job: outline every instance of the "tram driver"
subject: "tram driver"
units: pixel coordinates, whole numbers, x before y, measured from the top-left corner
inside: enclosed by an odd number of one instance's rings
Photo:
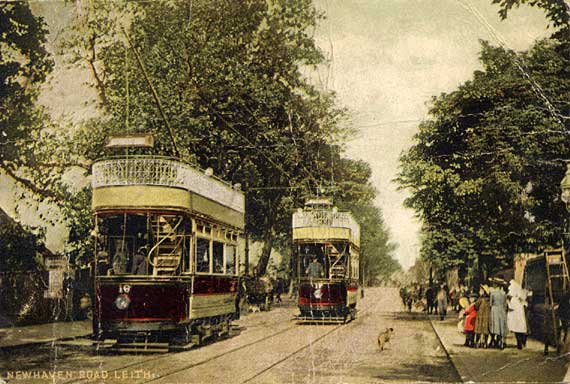
[[[145,245],[139,248],[135,254],[133,258],[132,265],[132,273],[136,275],[144,275],[148,273],[147,268],[148,270],[147,255],[148,251],[148,247]]]
[[[318,261],[316,257],[313,257],[305,272],[310,278],[317,278],[322,277],[324,276],[324,272],[323,267]]]

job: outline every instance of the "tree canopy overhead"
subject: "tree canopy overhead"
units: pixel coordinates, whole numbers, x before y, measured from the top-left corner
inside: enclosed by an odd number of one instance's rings
[[[72,170],[82,169],[87,175],[92,161],[105,155],[103,142],[109,134],[151,132],[155,138],[155,154],[173,155],[204,168],[211,167],[216,175],[233,183],[241,183],[246,192],[247,228],[255,239],[263,240],[266,245],[258,266],[260,271],[265,270],[274,240],[286,240],[290,235],[291,214],[294,208],[301,206],[305,197],[324,187],[334,194],[337,202],[370,206],[375,193],[369,182],[370,170],[366,164],[343,158],[343,140],[348,132],[339,123],[345,112],[336,106],[334,96],[315,88],[301,73],[301,68],[319,65],[324,58],[315,45],[311,32],[321,17],[310,0],[249,0],[243,1],[217,0],[213,1],[100,2],[88,1],[67,4],[73,12],[69,26],[59,37],[60,51],[70,64],[91,73],[91,85],[97,90],[100,116],[74,125],[56,127],[42,110],[37,135],[42,135],[42,145],[30,147],[30,156],[21,160],[18,170],[25,170],[25,185],[41,198],[49,197],[62,207],[71,230],[70,240],[75,257],[87,261],[89,254],[88,235],[90,231],[89,188],[77,192],[61,178]],[[35,38],[43,50],[45,31]],[[386,231],[382,222],[374,230]],[[18,144],[9,150],[20,150]]]
[[[420,125],[415,144],[401,158],[400,184],[413,193],[405,203],[416,211],[423,221],[422,256],[440,266],[467,265],[476,269],[489,271],[510,265],[514,252],[538,250],[542,247],[555,245],[561,237],[563,219],[567,213],[559,199],[560,184],[565,168],[563,160],[570,156],[569,124],[570,106],[567,100],[570,95],[570,59],[558,49],[561,43],[551,40],[536,42],[529,51],[518,53],[482,42],[480,58],[484,70],[474,72],[472,78],[453,92],[433,98],[429,118]]]

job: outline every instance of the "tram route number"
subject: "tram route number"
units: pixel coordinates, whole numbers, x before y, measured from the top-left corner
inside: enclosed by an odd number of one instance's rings
[[[121,293],[128,294],[130,291],[131,290],[131,286],[127,284],[120,284],[119,287],[119,293]]]

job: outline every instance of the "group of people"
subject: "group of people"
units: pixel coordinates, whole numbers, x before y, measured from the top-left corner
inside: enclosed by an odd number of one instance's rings
[[[506,291],[506,281],[498,279],[491,279],[491,286],[486,284],[480,285],[478,290],[469,289],[463,285],[450,290],[446,284],[442,283],[438,285],[431,284],[424,288],[418,284],[400,288],[400,294],[405,308],[411,311],[413,306],[430,314],[437,314],[442,321],[445,317],[449,306],[460,313],[458,327],[465,335],[465,346],[475,348],[492,348],[505,349],[507,333],[512,331],[515,335],[517,348],[521,349],[525,347],[528,332],[527,315],[528,298],[531,293],[524,289],[515,280],[511,280]]]
[[[461,319],[460,323],[465,334],[465,346],[477,348],[495,348],[504,349],[506,345],[506,338],[509,331],[515,334],[517,349],[525,348],[528,331],[526,311],[528,303],[529,292],[521,287],[515,280],[511,280],[507,292],[503,289],[506,284],[501,280],[492,280],[492,287],[485,285],[480,286],[478,294],[474,292],[470,294],[468,299],[464,298],[460,299],[463,309],[460,313]]]
[[[404,307],[411,311],[413,307],[420,309],[429,314],[433,313],[439,315],[442,321],[447,315],[447,310],[450,304],[454,307],[455,295],[455,290],[450,290],[446,284],[442,283],[438,285],[430,284],[425,287],[418,284],[400,287],[400,294]]]

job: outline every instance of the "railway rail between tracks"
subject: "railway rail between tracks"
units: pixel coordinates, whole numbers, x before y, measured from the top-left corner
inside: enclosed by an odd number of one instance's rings
[[[255,340],[226,351],[205,360],[199,361],[177,369],[166,374],[146,382],[151,382],[166,377],[184,370],[205,364],[211,361],[259,343],[277,336],[297,327],[298,325],[294,324],[286,328],[278,331],[268,336],[261,337]],[[139,361],[109,370],[108,373],[119,372],[129,368],[135,367],[138,365],[145,366],[150,362],[154,362],[164,360],[171,358],[172,353],[166,353],[166,354],[147,359],[143,361]],[[88,381],[91,379],[77,379],[72,381],[68,381],[64,384],[70,384]],[[199,348],[207,347],[209,345],[205,345]],[[183,352],[174,352],[177,353],[185,353]]]
[[[182,367],[159,377],[143,382],[145,383],[149,383],[164,379],[175,374],[215,360],[221,358],[230,354],[263,342],[269,339],[287,332],[291,330],[296,329],[300,326],[307,326],[305,325],[300,325],[295,322],[295,324],[277,332],[269,336],[241,346],[209,358],[209,359]],[[324,334],[298,348],[277,361],[273,362],[246,379],[240,382],[240,384],[245,384],[255,379],[271,369],[293,357],[299,353],[322,340],[336,331],[344,327],[349,326],[355,322],[350,320],[350,322],[336,325]],[[365,316],[367,312],[360,312],[359,317]]]

